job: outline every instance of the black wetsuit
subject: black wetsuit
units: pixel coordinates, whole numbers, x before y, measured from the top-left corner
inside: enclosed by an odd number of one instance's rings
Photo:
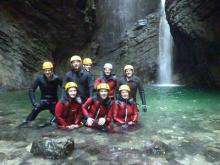
[[[120,85],[126,84],[130,87],[131,91],[130,90],[130,95],[135,101],[136,103],[136,98],[137,88],[139,91],[143,106],[144,105],[146,105],[146,101],[145,96],[143,84],[140,79],[140,78],[134,75],[133,75],[131,79],[129,80],[127,80],[127,78],[125,76],[121,78],[118,82],[118,89]]]
[[[58,100],[57,91],[58,91],[58,87],[62,85],[62,81],[57,75],[53,75],[53,77],[49,82],[45,75],[41,75],[37,77],[32,85],[29,90],[29,95],[31,102],[34,107],[34,108],[31,113],[30,113],[26,119],[26,121],[33,121],[42,110],[44,110],[49,109],[52,114],[54,115],[55,106]],[[41,97],[39,102],[37,102],[35,96],[35,92],[38,87],[40,88],[41,93]]]
[[[72,81],[76,83],[77,83],[78,87],[78,91],[81,98],[84,103],[88,97],[92,96],[93,86],[91,74],[86,71],[83,69],[79,70],[81,71],[76,71],[72,70],[66,73],[66,74],[63,80],[62,98],[65,99],[67,97],[64,88],[66,83]]]

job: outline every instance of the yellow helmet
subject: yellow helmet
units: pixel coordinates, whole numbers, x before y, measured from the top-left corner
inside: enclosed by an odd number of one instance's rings
[[[127,65],[124,67],[124,71],[126,71],[128,69],[134,70],[134,67],[131,65]]]
[[[92,61],[91,58],[84,58],[83,63],[85,65],[92,65]]]
[[[130,87],[129,86],[125,84],[126,85],[122,85],[119,87],[119,91],[125,90],[129,92],[130,92]]]
[[[49,61],[45,62],[44,62],[42,66],[42,69],[52,69],[53,68],[53,64]]]
[[[106,83],[101,83],[97,86],[97,90],[106,89],[106,90],[110,90],[110,88],[108,84]]]
[[[81,57],[77,55],[73,55],[70,60],[70,62],[77,61],[83,62],[82,61]]]
[[[66,92],[69,88],[74,87],[74,88],[78,88],[78,85],[74,82],[69,82],[65,84],[65,90]]]

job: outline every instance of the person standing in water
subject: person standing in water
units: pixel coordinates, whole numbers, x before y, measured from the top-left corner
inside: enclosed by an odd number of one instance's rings
[[[130,87],[127,85],[121,85],[119,88],[119,97],[117,101],[116,99],[116,108],[113,109],[113,114],[114,122],[118,125],[122,126],[122,127],[126,128],[129,126],[134,125],[137,123],[138,119],[138,111],[137,106],[134,100],[129,96],[130,92]]]
[[[86,102],[85,102],[82,107],[84,118],[85,116],[85,124],[90,127],[97,128],[101,130],[106,130],[110,129],[110,123],[112,119],[114,104],[114,102],[109,98],[109,94],[108,94],[110,89],[109,85],[105,83],[100,83],[97,87],[97,96],[95,96],[88,98]]]
[[[142,109],[145,113],[147,111],[147,107],[146,102],[144,89],[143,84],[140,79],[140,78],[135,75],[134,74],[134,67],[131,65],[126,65],[124,68],[124,77],[123,77],[119,80],[117,85],[119,89],[120,85],[127,84],[130,88],[130,94],[131,98],[133,98],[136,103],[136,95],[138,89],[139,91],[142,103]]]
[[[27,124],[35,119],[40,112],[47,109],[51,112],[50,113],[54,115],[55,107],[56,104],[58,100],[58,96],[57,93],[59,85],[61,88],[62,84],[62,81],[58,76],[54,74],[53,69],[53,64],[49,61],[46,62],[44,62],[42,66],[43,72],[43,74],[37,77],[34,81],[34,82],[29,89],[29,97],[31,102],[33,106],[33,110],[31,112],[27,117],[25,121],[21,125]],[[41,96],[39,101],[36,100],[35,95],[36,90],[38,87],[40,88]]]
[[[113,100],[115,96],[115,92],[117,85],[117,80],[116,76],[112,73],[112,68],[113,70],[112,64],[108,63],[106,63],[103,68],[103,72],[101,76],[95,80],[94,87],[95,90],[99,84],[102,83],[106,83],[108,84],[110,88],[109,93],[109,97]]]
[[[92,63],[92,59],[90,58],[84,58],[83,61],[83,67],[87,72],[91,73]]]
[[[72,129],[80,127],[82,125],[81,121],[82,111],[82,102],[81,98],[77,95],[77,91],[78,85],[74,82],[67,82],[65,86],[65,90],[67,94],[67,99],[58,101],[58,102],[56,105],[55,111],[55,115],[59,128],[66,129]]]
[[[76,55],[75,55],[71,57],[70,62],[72,67],[71,71],[67,72],[64,77],[63,81],[62,98],[64,99],[68,98],[67,97],[65,90],[65,84],[68,82],[76,82],[78,85],[78,93],[82,99],[83,102],[85,102],[88,97],[92,96],[93,86],[91,74],[90,74],[82,68],[82,61],[80,56]]]

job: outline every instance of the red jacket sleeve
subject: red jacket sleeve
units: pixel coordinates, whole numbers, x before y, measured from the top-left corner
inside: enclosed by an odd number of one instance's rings
[[[119,106],[116,102],[113,110],[113,115],[114,121],[115,121],[121,124],[124,124],[124,121],[120,119],[120,116],[119,118],[118,113],[120,109],[119,110]]]
[[[94,83],[94,89],[97,89],[98,84],[102,83],[101,82],[100,78],[97,78]]]
[[[55,116],[57,120],[58,124],[59,125],[63,127],[66,127],[67,126],[67,122],[66,124],[64,117],[63,119],[62,115],[66,109],[65,105],[60,101],[58,101],[57,105],[56,103],[55,112]]]
[[[137,122],[138,120],[138,112],[137,105],[135,103],[133,106],[133,111],[134,115],[133,118],[133,122]]]
[[[110,124],[113,117],[113,110],[114,110],[116,106],[115,105],[117,104],[113,103],[111,106],[111,107],[108,112],[107,115],[106,120],[106,124],[109,125]]]
[[[93,101],[91,96],[90,98],[88,98],[86,102],[82,105],[82,112],[85,117],[89,117],[88,109],[90,105],[91,106]]]
[[[82,105],[81,105],[78,107],[78,111],[77,116],[75,122],[75,124],[80,124],[80,122],[82,114]]]

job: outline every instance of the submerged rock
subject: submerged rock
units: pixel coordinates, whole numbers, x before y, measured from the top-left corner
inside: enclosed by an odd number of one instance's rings
[[[36,140],[32,143],[31,152],[34,155],[43,157],[51,159],[57,159],[64,158],[71,154],[74,149],[74,141],[72,138],[68,137],[63,137],[59,138],[44,138],[37,140]]]
[[[151,141],[146,141],[145,144],[144,149],[147,154],[147,155],[154,156],[165,156],[167,160],[171,160],[174,159],[174,153],[172,151],[171,147],[163,142],[158,140],[149,140]]]
[[[219,148],[220,144],[216,144],[216,146],[211,146],[207,147],[205,153],[204,152],[205,158],[206,160],[210,162],[220,161],[220,156],[219,158],[220,154],[220,146]]]

